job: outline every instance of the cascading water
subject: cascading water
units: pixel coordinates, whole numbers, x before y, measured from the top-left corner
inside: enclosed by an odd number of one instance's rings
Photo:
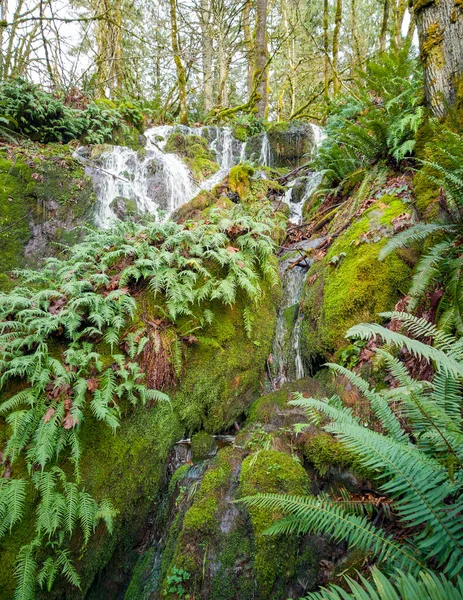
[[[215,133],[215,138],[210,145],[211,150],[215,152],[217,161],[219,165],[219,170],[207,179],[200,185],[201,189],[210,190],[216,185],[221,182],[233,166],[244,160],[245,154],[245,143],[241,143],[233,137],[230,127],[219,128],[217,127]]]
[[[295,265],[297,258],[302,256],[309,248],[316,248],[323,242],[323,238],[299,242],[288,248],[280,260],[280,271],[283,289],[283,299],[277,317],[272,353],[273,362],[271,366],[272,381],[273,387],[277,390],[284,382],[305,377],[305,369],[301,354],[301,341],[300,337],[302,321],[302,315],[300,311],[300,304],[306,273],[311,261],[307,258]],[[289,206],[290,214],[288,221],[296,226],[302,224],[302,212],[305,203],[321,183],[322,174],[318,172],[312,172],[305,176],[296,178],[289,182],[283,201]],[[324,138],[320,128],[313,126],[314,132],[314,139],[316,146]]]
[[[96,224],[101,227],[108,227],[118,216],[118,199],[127,205],[127,201],[133,204],[137,212],[158,215],[161,209],[168,216],[175,210],[198,194],[201,189],[210,190],[227,175],[232,166],[239,163],[245,155],[245,145],[234,138],[229,127],[194,128],[182,127],[178,129],[171,126],[159,126],[146,130],[145,135],[147,142],[144,156],[140,157],[140,153],[125,147],[115,146],[92,160],[88,155],[88,148],[82,147],[75,152],[75,157],[85,163],[88,171],[93,180],[98,201],[95,217]],[[214,152],[220,169],[199,185],[186,165],[176,154],[164,152],[167,139],[174,129],[185,135],[202,135],[205,130],[210,140],[210,147]]]
[[[267,134],[268,133],[264,133],[262,139],[262,143],[261,150],[259,158],[259,165],[264,166],[271,166],[271,150],[269,140]]]

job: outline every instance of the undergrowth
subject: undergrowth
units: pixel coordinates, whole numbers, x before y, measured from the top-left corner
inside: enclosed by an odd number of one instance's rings
[[[86,492],[79,468],[81,456],[80,433],[86,422],[93,419],[101,421],[115,431],[129,406],[140,404],[150,407],[156,402],[169,400],[166,394],[154,388],[158,386],[168,389],[173,377],[156,378],[152,373],[165,372],[171,362],[181,363],[181,340],[191,341],[192,333],[213,320],[214,316],[206,304],[214,300],[224,305],[233,305],[239,292],[253,302],[259,299],[262,277],[277,282],[278,276],[271,259],[273,249],[267,212],[263,211],[252,219],[237,208],[228,218],[212,211],[208,222],[119,223],[113,229],[90,232],[83,242],[73,247],[65,259],[50,258],[40,272],[26,271],[19,273],[21,283],[8,294],[0,294],[0,419],[5,422],[8,436],[3,452],[4,478],[0,480],[0,535],[9,535],[23,516],[27,497],[36,494],[35,532],[32,542],[20,549],[16,573],[18,585],[14,599],[32,600],[36,583],[49,590],[59,574],[78,587],[79,580],[68,545],[77,532],[82,549],[87,544],[94,529],[102,519],[111,530],[114,511],[108,499],[97,501]]]

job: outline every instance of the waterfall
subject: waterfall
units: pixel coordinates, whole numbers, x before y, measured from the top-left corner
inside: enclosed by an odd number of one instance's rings
[[[262,141],[261,152],[259,158],[259,165],[264,166],[271,166],[271,152],[269,140],[266,131],[262,137]]]
[[[323,176],[320,172],[313,172],[304,178],[295,179],[288,184],[284,197],[284,202],[289,205],[290,211],[289,222],[298,225],[302,223],[302,213],[305,203],[320,184]],[[304,192],[302,196],[297,197],[294,193],[294,189],[297,183],[304,183]]]
[[[200,184],[201,189],[210,190],[216,185],[221,182],[228,173],[232,167],[240,162],[244,159],[245,151],[245,143],[241,143],[233,137],[231,128],[227,127],[221,128],[217,127],[215,133],[215,138],[210,145],[211,150],[215,152],[217,161],[220,167],[218,171]]]
[[[165,126],[152,127],[145,132],[147,142],[145,150],[141,153],[125,147],[113,146],[93,160],[87,147],[78,148],[74,156],[86,165],[88,174],[92,177],[98,201],[95,214],[95,225],[106,228],[118,217],[119,201],[123,208],[129,201],[139,213],[148,213],[158,216],[162,210],[167,218],[172,212],[197,195],[201,189],[209,190],[222,181],[232,167],[244,157],[245,145],[233,137],[231,127],[192,128],[183,126]],[[220,169],[200,184],[195,182],[190,171],[179,156],[164,151],[168,138],[175,130],[185,135],[202,135],[206,133],[211,139],[209,146],[214,153]]]
[[[285,382],[302,378],[306,375],[301,353],[301,329],[303,317],[300,310],[301,298],[307,271],[312,262],[307,258],[298,265],[293,265],[298,256],[302,256],[309,248],[317,248],[323,241],[323,237],[313,240],[304,240],[289,247],[280,260],[280,271],[283,289],[283,300],[278,312],[272,351],[272,364],[270,369],[272,376],[273,387],[277,389]],[[296,226],[302,224],[303,218],[302,212],[306,202],[321,183],[323,177],[322,173],[312,172],[302,177],[297,177],[288,183],[283,200],[289,206],[290,212],[288,222]],[[312,125],[314,133],[314,143],[315,149],[324,137],[323,131],[319,127]]]

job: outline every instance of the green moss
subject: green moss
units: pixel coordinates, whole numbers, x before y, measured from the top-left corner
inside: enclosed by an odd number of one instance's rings
[[[251,179],[254,174],[254,170],[249,164],[240,164],[233,167],[230,171],[228,178],[228,184],[231,191],[236,194],[242,199],[246,198],[251,193]]]
[[[233,137],[237,139],[242,142],[245,142],[248,138],[250,134],[249,129],[247,126],[240,124],[241,125],[237,125],[233,128],[232,133]]]
[[[182,157],[192,172],[196,180],[202,181],[217,171],[219,167],[212,154],[204,137],[193,135],[185,135],[179,132],[174,131],[169,137],[165,146],[165,151],[174,153]]]
[[[93,207],[95,197],[90,179],[85,175],[83,166],[78,165],[71,156],[73,148],[64,145],[50,144],[44,146],[30,145],[14,147],[8,156],[0,155],[0,235],[2,246],[0,257],[0,274],[5,274],[14,269],[37,266],[44,257],[57,252],[56,243],[74,244],[83,235],[77,226],[85,223]],[[32,236],[32,229],[41,231],[46,222],[46,231],[35,246],[25,254],[26,247]],[[3,276],[0,282],[1,289],[11,288],[11,282]]]
[[[444,59],[442,45],[444,38],[444,32],[440,24],[436,22],[429,25],[428,29],[426,31],[425,39],[421,46],[421,56],[424,63],[425,64],[432,62],[435,68],[441,68],[444,64]]]
[[[203,333],[197,346],[188,354],[180,388],[174,396],[174,404],[189,431],[204,429],[212,433],[222,431],[232,425],[239,415],[246,411],[259,392],[266,359],[271,348],[277,303],[280,297],[280,288],[266,284],[260,302],[255,309],[256,315],[250,340],[246,335],[243,325],[243,309],[246,304],[242,297],[233,307],[225,307],[217,303],[212,303],[211,308],[215,315],[214,321]]]
[[[192,457],[195,462],[200,461],[206,458],[212,454],[217,448],[215,440],[213,436],[204,431],[193,435],[191,442],[191,447]]]
[[[320,433],[311,436],[307,439],[304,445],[304,454],[307,459],[315,468],[321,476],[326,475],[331,468],[336,468],[344,470],[348,470],[352,468],[355,463],[355,457],[343,444],[328,434],[324,433]]]
[[[34,181],[31,176],[33,171],[19,160],[13,161],[0,157],[0,236],[2,250],[0,254],[0,272],[5,273],[24,266],[24,248],[30,237],[30,223],[32,219],[32,215],[36,202],[34,191]]]
[[[393,254],[383,261],[378,260],[379,252],[386,242],[386,238],[392,234],[391,220],[407,210],[400,200],[391,196],[385,196],[363,214],[360,220],[352,224],[332,245],[325,258],[313,265],[308,273],[303,294],[302,309],[305,317],[301,327],[304,358],[308,364],[314,364],[321,357],[325,357],[343,345],[346,331],[356,323],[377,320],[377,313],[392,308],[400,294],[407,291],[410,278],[410,267]]]
[[[169,489],[168,487],[169,495],[173,493],[176,487],[181,481],[185,479],[192,465],[186,463],[177,468],[173,474],[169,481]]]
[[[200,583],[202,570],[203,544],[209,540],[215,540],[219,532],[219,522],[217,515],[221,499],[224,495],[232,470],[232,449],[223,449],[218,454],[206,472],[196,493],[192,504],[185,513],[182,521],[182,516],[179,512],[179,519],[176,519],[173,528],[169,535],[169,561],[163,565],[163,573],[167,573],[173,564],[188,571],[193,575],[190,585],[194,587]],[[165,579],[161,587],[165,589]]]
[[[155,548],[151,547],[139,559],[132,573],[130,583],[124,595],[124,600],[149,600],[151,593],[150,588],[146,589],[146,585],[148,578],[152,576]]]
[[[290,579],[297,567],[297,553],[298,543],[297,536],[268,536],[262,534],[273,522],[282,516],[275,511],[258,507],[248,507],[250,517],[255,538],[255,548],[254,565],[261,598],[278,597],[278,593],[275,588],[277,584]],[[284,453],[271,450],[264,450],[250,456],[243,461],[240,479],[241,496],[250,496],[260,493],[286,493],[294,495],[306,495],[309,490],[309,481],[308,476],[303,467],[290,456]]]
[[[305,378],[296,381],[284,384],[279,391],[271,392],[257,399],[252,405],[246,421],[247,425],[258,423],[266,424],[272,421],[277,413],[282,410],[288,408],[288,401],[292,399],[294,392],[299,392],[311,397],[316,394],[321,390],[319,384],[311,378]]]

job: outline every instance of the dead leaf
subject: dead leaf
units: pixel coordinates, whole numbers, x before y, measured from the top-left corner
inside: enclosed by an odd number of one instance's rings
[[[97,378],[89,378],[87,381],[87,390],[90,392],[94,392],[97,388],[98,390],[99,382]]]
[[[78,420],[74,418],[71,414],[68,414],[63,420],[62,424],[64,429],[68,430],[73,428],[74,426],[78,424]]]
[[[54,408],[52,407],[50,407],[45,414],[43,418],[44,422],[47,423],[51,420],[52,417],[55,413],[56,412]]]

